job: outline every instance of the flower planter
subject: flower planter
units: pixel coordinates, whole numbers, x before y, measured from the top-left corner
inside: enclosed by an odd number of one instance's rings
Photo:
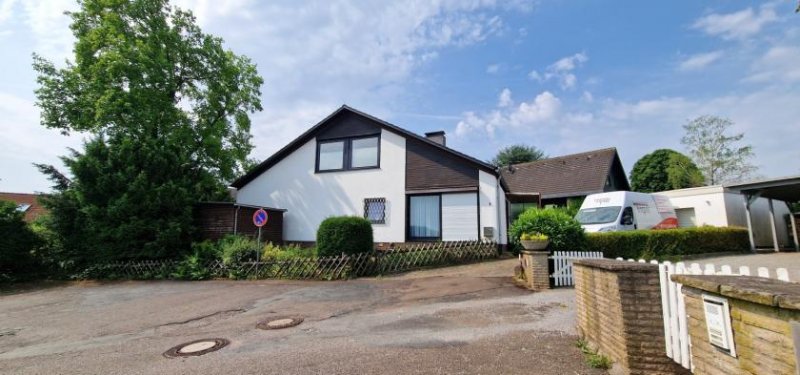
[[[525,250],[545,250],[549,244],[549,240],[520,240],[521,244]]]

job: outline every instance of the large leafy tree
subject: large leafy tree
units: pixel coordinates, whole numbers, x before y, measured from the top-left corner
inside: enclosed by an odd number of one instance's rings
[[[754,155],[752,146],[740,144],[744,137],[743,133],[728,135],[729,129],[734,123],[729,119],[707,115],[693,119],[683,126],[685,133],[681,141],[688,150],[691,156],[702,172],[706,182],[711,185],[740,181],[751,176],[756,168],[750,161]]]
[[[37,105],[41,108],[42,125],[67,133],[82,132],[90,135],[82,151],[73,151],[63,159],[70,172],[70,178],[47,165],[38,166],[55,182],[56,193],[46,202],[53,212],[53,229],[61,234],[65,246],[74,254],[94,258],[150,258],[171,256],[188,247],[192,232],[192,205],[198,201],[226,198],[225,187],[242,169],[252,148],[250,141],[250,114],[260,110],[260,87],[263,82],[251,60],[224,49],[221,39],[202,32],[191,13],[170,6],[167,0],[80,0],[80,11],[68,14],[72,17],[71,29],[76,38],[74,61],[61,68],[38,56],[34,56],[34,68],[38,73]]]
[[[547,157],[543,151],[533,146],[529,146],[522,144],[513,145],[500,149],[495,157],[489,162],[497,167],[501,167],[515,164],[534,161],[546,158]]]
[[[630,175],[631,187],[634,191],[645,192],[653,192],[699,186],[703,186],[703,177],[697,166],[686,156],[676,151],[669,149],[659,149],[642,157],[635,163]]]

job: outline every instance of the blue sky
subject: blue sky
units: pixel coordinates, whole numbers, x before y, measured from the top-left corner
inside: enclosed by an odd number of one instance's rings
[[[178,0],[173,3],[193,10],[204,30],[224,38],[227,47],[254,60],[265,79],[262,112],[253,116],[254,156],[262,160],[344,103],[416,132],[446,130],[450,146],[482,159],[490,159],[500,147],[516,143],[533,144],[552,156],[612,146],[617,147],[627,170],[644,154],[663,147],[681,149],[682,123],[703,113],[727,117],[736,123],[734,131],[745,133],[745,141],[754,146],[760,175],[774,177],[800,173],[800,17],[794,13],[795,1],[756,2],[734,1],[524,1],[335,1]],[[34,100],[35,76],[31,68],[31,53],[37,52],[58,62],[70,57],[72,39],[61,11],[76,7],[72,0],[0,0],[0,46],[3,52],[0,75],[0,191],[47,191],[50,183],[34,169],[31,162],[57,163],[68,147],[80,147],[81,134],[66,137],[40,126]]]

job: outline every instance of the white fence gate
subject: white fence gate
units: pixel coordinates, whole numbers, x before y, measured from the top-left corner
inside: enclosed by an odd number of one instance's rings
[[[561,286],[573,286],[574,282],[572,262],[577,259],[584,259],[588,258],[593,259],[603,258],[603,252],[567,251],[556,251],[548,258],[553,260],[553,271],[550,275],[550,278],[554,280],[554,284],[556,287]]]
[[[691,344],[689,339],[687,318],[684,297],[681,291],[682,285],[671,281],[670,275],[677,274],[704,275],[736,275],[751,276],[750,267],[740,266],[735,273],[733,267],[726,265],[719,267],[709,263],[702,266],[698,263],[692,263],[688,266],[682,262],[673,264],[669,262],[659,263],[653,259],[650,263],[659,265],[659,269],[666,355],[686,369],[692,369],[691,358]],[[772,275],[768,268],[758,267],[754,276],[769,278],[774,274],[774,278],[785,281],[790,281],[789,274],[786,268],[777,268]],[[637,261],[644,264],[646,261],[641,259]],[[628,259],[631,263],[636,260]],[[616,260],[623,260],[621,257]]]

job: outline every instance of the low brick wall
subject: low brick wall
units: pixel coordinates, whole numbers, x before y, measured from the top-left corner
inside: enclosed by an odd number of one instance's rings
[[[695,374],[798,374],[797,356],[799,352],[793,339],[792,321],[800,323],[800,284],[784,282],[779,280],[755,277],[735,276],[703,276],[675,275],[671,278],[683,285],[691,344],[692,358]],[[733,331],[736,358],[719,350],[709,343],[702,298],[702,294],[706,294],[727,299],[730,307],[731,324]],[[800,328],[796,328],[798,336],[795,340],[800,340]]]
[[[578,329],[579,334],[592,346],[615,362],[615,368],[619,373],[630,374],[684,374],[688,372],[668,358],[665,353],[662,311],[658,265],[602,259],[584,259],[574,261],[573,268],[575,282]]]

